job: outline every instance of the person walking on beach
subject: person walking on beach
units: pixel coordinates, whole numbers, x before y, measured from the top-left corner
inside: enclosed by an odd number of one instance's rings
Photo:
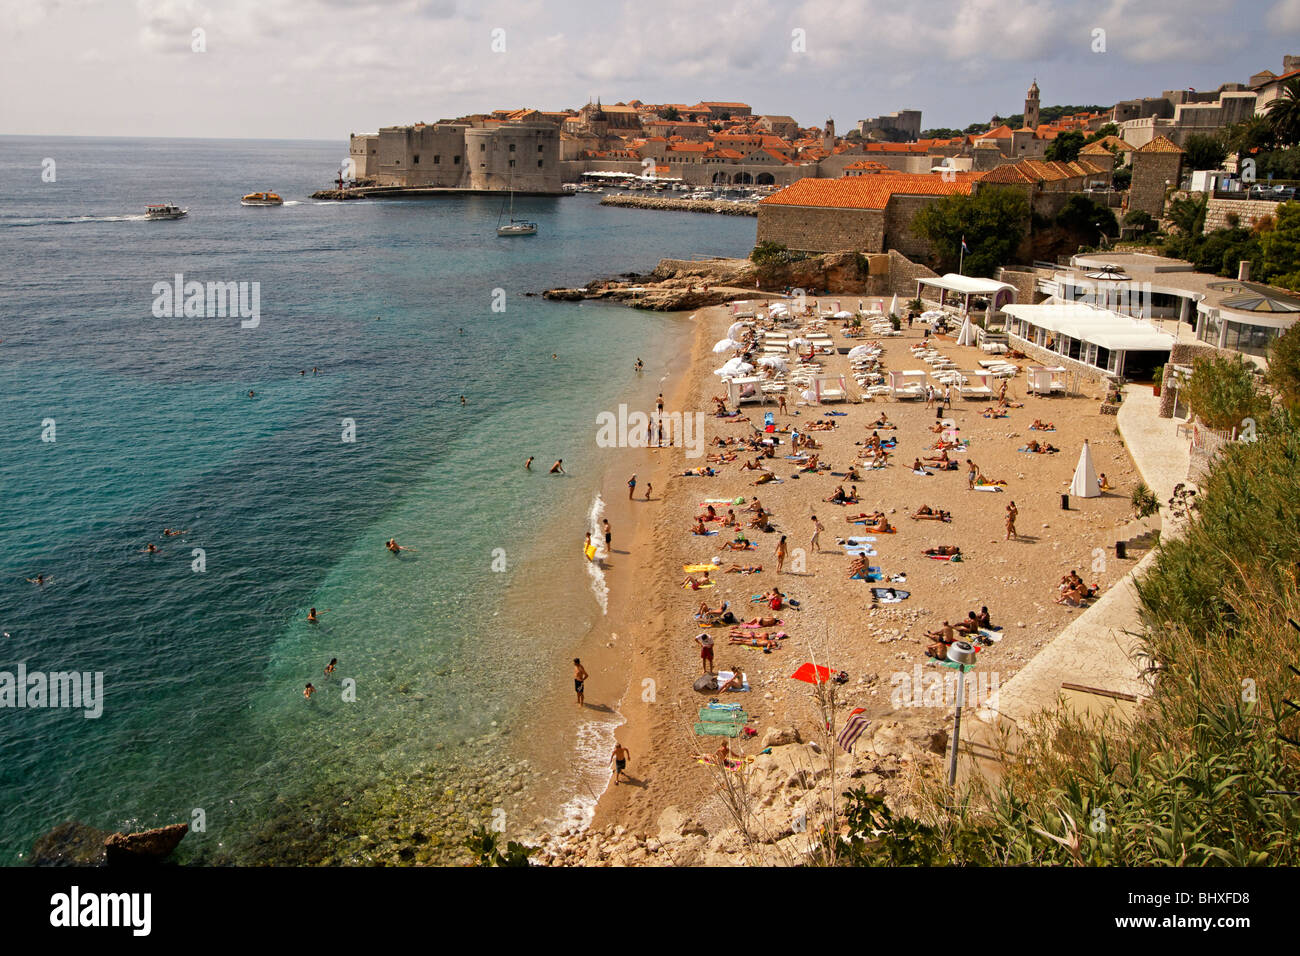
[[[968,489],[973,491],[978,474],[978,468],[971,459],[966,459],[966,463],[968,467]]]
[[[695,639],[701,646],[702,673],[713,674],[714,646],[714,641],[710,634],[706,632],[701,632]]]
[[[788,414],[786,397],[784,393],[781,393],[778,397],[778,411],[782,414]]]
[[[631,779],[625,772],[625,768],[630,757],[630,752],[621,743],[616,741],[616,745],[612,753],[611,762],[615,765],[614,786],[618,785],[620,776]]]
[[[929,408],[934,405],[934,389],[928,382],[925,387],[925,407]]]
[[[943,393],[943,404],[949,412],[951,410],[951,393],[952,389],[951,384],[946,384]]]
[[[611,540],[612,536],[611,531],[611,526],[607,517],[602,520],[602,525],[607,552],[611,551]]]
[[[777,574],[782,573],[783,566],[787,553],[787,539],[785,535],[782,535],[777,543],[776,548]]]
[[[531,463],[535,460],[535,456],[529,456],[525,463],[525,469],[531,471]]]
[[[1013,500],[1006,508],[1006,541],[1014,537],[1019,538],[1015,526],[1015,522],[1018,514],[1018,510]]]
[[[585,680],[589,677],[585,669],[581,664],[580,659],[575,657],[573,660],[574,668],[574,684],[577,700],[578,707],[584,706],[584,696]]]
[[[549,474],[565,474],[565,473],[562,467],[562,459],[557,459],[550,470]]]
[[[649,501],[651,496],[652,486],[650,482],[647,482],[645,488],[644,500]]]
[[[812,515],[811,519],[814,529],[810,543],[810,551],[815,553],[820,551],[820,533],[824,530],[824,526],[818,519],[816,515]]]
[[[633,499],[635,489],[637,481],[635,473],[627,482],[629,490],[629,500]]]

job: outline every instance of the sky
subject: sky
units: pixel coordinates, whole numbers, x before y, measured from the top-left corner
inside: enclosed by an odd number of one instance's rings
[[[788,114],[807,127],[833,118],[842,134],[864,119],[903,108],[921,109],[923,127],[956,127],[1021,112],[1027,87],[1036,77],[1044,104],[1101,104],[1183,88],[1209,90],[1266,69],[1281,72],[1283,54],[1300,52],[1300,0],[1106,0],[1084,3],[1053,0],[929,0],[908,4],[868,0],[471,0],[0,0],[0,134],[320,139],[346,141],[347,134],[504,108],[577,109],[590,99],[651,102],[742,101],[759,113]]]

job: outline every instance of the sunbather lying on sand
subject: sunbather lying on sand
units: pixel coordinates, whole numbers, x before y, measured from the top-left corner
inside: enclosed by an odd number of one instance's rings
[[[997,479],[992,479],[980,474],[975,483],[976,486],[1007,486],[1007,480]]]
[[[936,464],[945,464],[950,461],[946,448],[937,456],[927,456],[922,460]]]
[[[837,486],[833,494],[823,500],[830,503],[843,504],[849,503],[857,499],[851,497],[846,493],[842,486]]]
[[[961,550],[959,546],[939,546],[930,548],[923,549],[923,554],[933,556],[957,556],[961,554]]]
[[[1007,418],[1009,417],[1009,413],[1005,411],[991,407],[986,407],[981,414],[985,419],[996,419]]]
[[[731,462],[737,459],[738,455],[732,452],[708,455],[706,460],[713,463],[724,463]]]
[[[730,602],[725,602],[717,609],[710,608],[707,602],[702,602],[694,617],[699,620],[708,620],[718,618],[725,614]]]
[[[742,566],[737,564],[733,564],[722,571],[725,573],[736,573],[745,574],[760,573],[763,569],[761,565],[755,566]]]
[[[696,467],[698,468],[688,469],[681,474],[684,476],[714,476],[718,473],[712,467]]]
[[[1025,448],[1026,452],[1041,454],[1060,452],[1059,450],[1050,444],[1045,442],[1041,443],[1036,440],[1031,440]]]
[[[757,480],[752,483],[755,485],[761,485],[775,480],[776,476],[770,472],[765,472],[759,476]]]
[[[750,459],[740,466],[740,470],[761,470],[761,466],[759,464],[757,459]]]
[[[878,517],[873,519],[869,519],[864,526],[864,530],[880,533],[892,533],[896,530],[882,514]]]
[[[709,576],[709,571],[704,571],[702,577],[697,578],[693,575],[688,575],[681,583],[681,587],[688,587],[696,591],[701,587],[713,583]]]
[[[721,547],[725,550],[741,551],[750,550],[756,550],[755,546],[750,542],[742,537],[739,537],[732,541],[724,543]]]
[[[880,417],[875,421],[869,424],[865,427],[879,429],[893,429],[897,427],[889,421],[886,415],[882,413]]]
[[[773,649],[781,646],[778,639],[766,633],[749,636],[738,636],[733,633],[729,638],[729,645],[760,647],[766,649]]]
[[[950,513],[942,509],[934,509],[927,505],[923,505],[915,512],[909,516],[914,520],[935,520],[947,522],[951,520]]]
[[[817,472],[821,467],[818,455],[813,455],[797,470],[800,472]]]
[[[1048,431],[1054,431],[1055,427],[1054,423],[1042,423],[1040,419],[1035,419],[1033,423],[1029,426],[1029,430]]]
[[[738,628],[767,628],[780,625],[782,621],[772,616],[762,616],[735,626]]]
[[[808,425],[804,426],[807,430],[826,431],[833,430],[837,425],[833,422],[818,421]]]

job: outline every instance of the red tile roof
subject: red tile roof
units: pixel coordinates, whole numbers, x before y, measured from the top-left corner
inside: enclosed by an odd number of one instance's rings
[[[824,208],[869,209],[884,210],[893,195],[930,196],[969,195],[978,174],[958,173],[954,181],[949,181],[935,174],[881,173],[881,174],[833,179],[811,178],[800,179],[790,186],[762,200],[759,205],[783,205]]]
[[[1165,136],[1158,136],[1146,144],[1138,148],[1135,152],[1142,153],[1181,153],[1184,151]]]

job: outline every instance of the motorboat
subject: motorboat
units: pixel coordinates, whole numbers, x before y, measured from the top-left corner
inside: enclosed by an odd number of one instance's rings
[[[242,197],[241,201],[241,205],[248,206],[278,206],[283,205],[284,201],[277,193],[266,191],[268,192],[257,192],[248,194]]]
[[[145,217],[149,220],[175,220],[187,216],[188,210],[172,204],[151,204],[146,207]]]

